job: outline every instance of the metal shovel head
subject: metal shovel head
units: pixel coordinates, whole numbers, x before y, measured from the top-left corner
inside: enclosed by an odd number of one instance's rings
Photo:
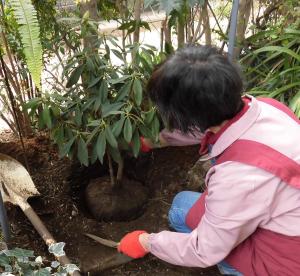
[[[16,160],[9,156],[0,153],[0,187],[3,198],[4,201],[19,205],[21,201],[22,202],[26,201],[30,197],[40,195],[34,184],[28,172],[22,164]]]

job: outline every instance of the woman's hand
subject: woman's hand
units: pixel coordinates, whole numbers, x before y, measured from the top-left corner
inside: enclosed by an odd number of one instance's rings
[[[149,251],[149,246],[148,239],[149,235],[147,232],[140,230],[136,230],[138,231],[134,231],[127,234],[122,238],[118,247],[118,251],[126,255],[135,259],[144,257]]]

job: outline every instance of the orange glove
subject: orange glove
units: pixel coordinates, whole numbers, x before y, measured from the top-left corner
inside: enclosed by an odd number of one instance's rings
[[[145,142],[145,138],[141,136],[140,139],[141,146],[140,149],[142,152],[146,153],[152,150],[152,148]]]
[[[142,245],[140,244],[139,239],[140,234],[146,233],[146,231],[139,230],[135,231],[134,231],[127,234],[122,238],[118,247],[118,251],[126,255],[135,259],[144,257],[144,256],[149,252],[144,249]]]

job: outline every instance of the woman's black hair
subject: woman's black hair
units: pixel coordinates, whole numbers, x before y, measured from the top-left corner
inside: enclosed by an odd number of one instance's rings
[[[157,105],[162,117],[170,128],[178,129],[185,132],[197,129],[204,131],[210,127],[217,126],[224,121],[232,118],[240,111],[243,105],[241,97],[243,90],[243,83],[240,71],[236,65],[230,61],[226,55],[220,53],[217,48],[209,46],[188,46],[179,50],[156,68],[153,73],[148,83],[147,89],[153,102]]]

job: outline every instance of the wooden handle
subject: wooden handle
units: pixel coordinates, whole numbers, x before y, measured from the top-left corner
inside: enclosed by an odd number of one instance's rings
[[[39,217],[32,208],[27,202],[22,202],[22,204],[19,204],[24,213],[30,221],[39,234],[43,239],[48,246],[57,242],[55,240],[44,224]],[[70,260],[69,259],[66,255],[58,257],[57,258],[58,260],[62,265],[71,264]],[[77,271],[75,271],[71,274],[74,276],[78,276],[82,275]]]

